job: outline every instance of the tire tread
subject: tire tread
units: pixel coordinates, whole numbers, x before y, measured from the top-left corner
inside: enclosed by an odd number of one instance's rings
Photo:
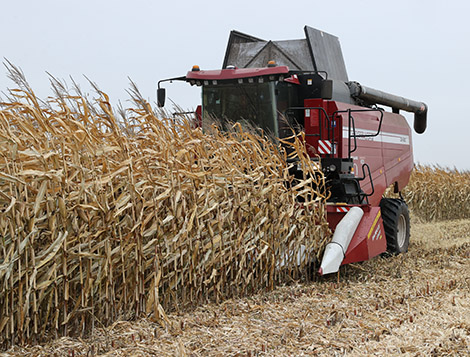
[[[388,198],[383,198],[380,204],[383,222],[387,243],[387,251],[393,254],[405,253],[408,249],[409,241],[409,212],[406,204],[402,199]],[[398,229],[398,222],[401,214],[405,215],[407,230],[406,241],[401,249],[398,245],[398,241],[397,237]]]

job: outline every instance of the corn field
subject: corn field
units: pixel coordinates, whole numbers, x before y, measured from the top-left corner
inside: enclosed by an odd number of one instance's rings
[[[470,173],[468,172],[448,169],[437,166],[429,166],[417,165],[414,170],[411,177],[410,182],[403,192],[404,199],[408,204],[412,211],[413,215],[424,221],[431,221],[470,218]]]
[[[298,158],[306,173],[305,179],[294,181],[289,175],[286,154],[276,142],[236,126],[229,133],[222,133],[215,126],[206,132],[192,127],[189,120],[173,121],[155,112],[134,86],[129,92],[133,101],[133,108],[113,110],[106,94],[97,89],[99,97],[91,102],[75,85],[70,91],[63,82],[51,79],[54,95],[45,102],[37,98],[19,70],[12,66],[9,73],[17,85],[0,104],[0,344],[5,348],[13,344],[32,343],[64,335],[88,335],[97,326],[105,326],[117,320],[147,316],[164,326],[172,325],[165,313],[209,301],[216,301],[273,288],[276,284],[303,275],[307,262],[315,258],[303,252],[314,252],[319,255],[330,235],[325,219],[325,198],[323,176],[307,157],[300,137],[291,138],[292,155]],[[298,196],[303,196],[303,204],[298,203]]]
[[[107,326],[118,320],[146,316],[165,327],[173,324],[165,312],[184,309],[210,301],[216,302],[273,288],[280,283],[306,275],[307,264],[319,257],[330,236],[325,217],[326,195],[322,173],[308,158],[301,137],[292,137],[285,145],[290,145],[289,156],[298,160],[306,172],[303,180],[293,179],[289,174],[288,155],[277,141],[237,125],[227,132],[220,131],[216,124],[203,130],[193,127],[190,118],[170,119],[165,113],[157,112],[142,97],[134,85],[129,89],[133,107],[113,109],[107,95],[94,85],[99,97],[91,101],[75,84],[70,91],[64,83],[51,78],[54,96],[45,101],[37,98],[19,70],[11,65],[10,76],[18,85],[0,102],[0,345],[4,348],[15,344],[32,343],[64,335],[88,335],[97,327]],[[470,217],[470,173],[418,165],[403,195],[415,216],[427,221]]]

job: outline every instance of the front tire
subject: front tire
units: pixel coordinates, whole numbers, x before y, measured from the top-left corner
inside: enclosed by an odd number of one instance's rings
[[[383,198],[380,204],[385,232],[387,243],[387,252],[394,254],[398,254],[407,252],[409,244],[410,230],[410,221],[408,208],[405,202],[401,199]]]

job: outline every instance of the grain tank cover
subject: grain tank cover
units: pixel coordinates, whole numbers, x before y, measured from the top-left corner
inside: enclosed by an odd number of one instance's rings
[[[328,78],[347,82],[348,78],[339,40],[337,37],[327,33],[305,25],[305,39],[274,41],[267,41],[236,31],[231,31],[223,65],[223,69],[230,65],[234,65],[240,68],[244,68],[265,67],[269,60],[275,60],[278,65],[288,66],[290,70],[299,71],[324,71],[328,73]]]

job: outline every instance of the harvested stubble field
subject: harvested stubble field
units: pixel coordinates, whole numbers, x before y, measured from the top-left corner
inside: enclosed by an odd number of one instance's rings
[[[11,76],[19,86],[0,106],[0,205],[0,237],[0,343],[11,355],[262,355],[343,354],[360,355],[368,353],[468,354],[470,328],[469,321],[470,221],[460,221],[414,224],[409,254],[343,267],[339,275],[309,283],[306,264],[313,257],[304,255],[300,267],[295,258],[302,246],[319,256],[329,237],[324,215],[325,196],[321,173],[310,163],[298,138],[293,141],[293,151],[310,175],[303,180],[289,182],[285,153],[267,139],[237,128],[225,135],[214,128],[210,133],[191,128],[187,122],[176,123],[162,120],[142,98],[135,87],[131,91],[135,106],[116,116],[103,92],[93,104],[76,87],[74,96],[59,82],[52,78],[56,96],[43,103],[36,97],[18,70],[11,67]],[[467,209],[462,197],[468,197],[467,173],[418,166],[405,196],[419,221],[453,218],[452,205]],[[431,194],[436,178],[453,186],[459,180],[459,194],[446,204],[435,205]],[[303,196],[306,204],[295,204],[298,195]]]

